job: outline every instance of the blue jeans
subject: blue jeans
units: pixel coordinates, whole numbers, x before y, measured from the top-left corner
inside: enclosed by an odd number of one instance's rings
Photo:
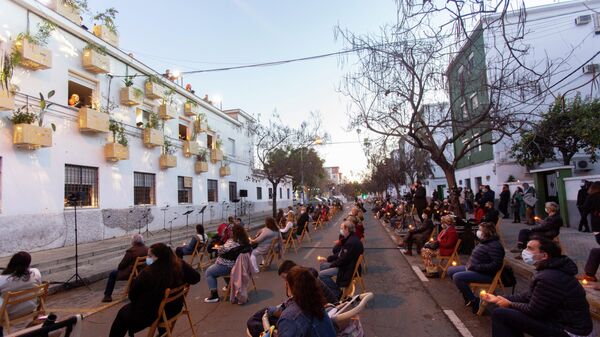
[[[336,295],[338,299],[341,295],[340,290],[336,283],[332,278],[338,274],[338,267],[331,268],[331,263],[325,262],[320,265],[319,279]]]
[[[205,273],[208,286],[210,290],[217,290],[218,285],[217,284],[217,278],[224,276],[229,276],[231,272],[232,267],[226,266],[215,263],[206,269]]]
[[[568,337],[568,335],[557,323],[550,321],[543,321],[527,315],[515,309],[505,308],[496,308],[492,313],[492,337],[523,337],[525,333],[534,337],[548,336],[557,337]]]
[[[117,279],[118,270],[114,270],[112,271],[111,271],[108,278],[104,295],[108,297],[112,295]]]
[[[447,274],[453,281],[465,300],[465,302],[470,301],[474,302],[477,298],[473,293],[469,287],[469,283],[491,283],[494,277],[480,273],[466,270],[466,266],[453,266],[448,268]]]

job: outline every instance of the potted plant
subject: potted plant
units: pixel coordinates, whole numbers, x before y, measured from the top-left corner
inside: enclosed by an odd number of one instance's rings
[[[194,166],[195,170],[196,173],[199,174],[204,172],[208,172],[207,152],[206,149],[202,149],[196,157],[196,161]]]
[[[125,160],[129,159],[128,144],[128,140],[125,133],[125,129],[122,123],[117,121],[113,119],[110,119],[110,124],[109,129],[112,133],[112,142],[105,144],[104,149],[105,158],[109,161],[115,162],[121,160]]]
[[[63,16],[77,25],[81,26],[82,22],[81,15],[82,11],[86,11],[88,7],[87,6],[87,0],[48,0],[48,7]]]
[[[231,170],[229,164],[227,160],[227,157],[223,156],[223,161],[219,171],[221,177],[227,176],[231,174]]]
[[[174,155],[175,151],[174,147],[169,139],[164,139],[163,152],[160,157],[159,160],[159,165],[161,169],[165,169],[172,168],[177,166],[177,157]]]
[[[96,109],[89,106],[84,106],[79,109],[79,127],[80,131],[85,132],[93,132],[104,133],[109,132],[109,110],[101,107]]]
[[[52,131],[56,131],[56,126],[51,122],[51,128],[44,127],[43,119],[46,111],[54,103],[48,103],[42,93],[39,93],[40,98],[39,103],[39,113],[30,112],[30,105],[28,104],[21,107],[15,111],[10,119],[13,124],[13,144],[19,148],[30,149],[36,149],[42,147],[52,147]],[[47,94],[47,99],[52,98],[55,92],[54,89]],[[37,125],[33,124],[37,121]]]
[[[161,80],[158,76],[150,75],[145,83],[145,93],[147,98],[152,99],[162,99],[164,91]]]
[[[5,52],[5,53],[0,55],[0,110],[14,110],[15,106],[15,102],[14,95],[18,90],[17,86],[12,84],[11,81],[13,74],[15,64],[13,59],[9,53]]]
[[[211,149],[211,161],[213,164],[218,162],[219,161],[223,160],[223,152],[221,151],[222,141],[219,139],[217,139],[215,143],[215,147]]]
[[[90,42],[83,48],[82,59],[82,64],[83,68],[95,74],[106,73],[110,73],[110,58],[108,57],[106,48],[104,46],[100,46],[94,43]]]
[[[158,117],[157,113],[150,113],[148,122],[146,123],[145,127],[142,132],[142,136],[144,145],[151,148],[164,145],[164,139],[162,131],[160,130],[161,124]]]
[[[197,133],[205,132],[208,131],[208,126],[206,118],[206,115],[202,113],[198,113],[194,121],[194,131]]]
[[[38,30],[36,34],[32,35],[28,33],[19,33],[16,38],[13,48],[13,61],[14,61],[22,66],[32,70],[48,69],[52,67],[52,54],[50,50],[44,47],[47,45],[49,36],[55,28],[55,25],[46,21],[42,23],[38,24]]]
[[[189,117],[198,115],[199,113],[199,104],[194,101],[190,99],[187,99],[184,105],[184,115]]]
[[[200,147],[196,140],[184,140],[183,143],[183,150],[184,156],[189,157],[193,155],[198,155],[200,152]]]
[[[177,111],[176,107],[173,103],[174,90],[170,89],[165,91],[163,96],[162,103],[159,107],[159,118],[166,120],[177,118]]]
[[[109,8],[102,12],[97,13],[93,18],[94,22],[99,21],[101,22],[98,24],[94,24],[93,30],[93,34],[103,40],[116,47],[118,46],[118,39],[117,28],[115,22],[116,15],[119,12],[114,8]]]
[[[133,79],[137,76],[135,75],[131,76],[126,76],[124,79],[124,83],[125,87],[121,88],[120,93],[120,104],[127,106],[134,106],[142,104],[143,100],[143,96],[144,94],[142,90],[138,88],[133,86]]]

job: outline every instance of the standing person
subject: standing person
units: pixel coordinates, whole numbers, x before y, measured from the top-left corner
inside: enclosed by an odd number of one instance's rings
[[[112,294],[117,280],[128,280],[134,265],[138,257],[142,257],[147,255],[148,249],[144,243],[143,235],[137,234],[133,234],[131,241],[131,247],[127,249],[116,270],[111,271],[108,278],[102,302],[112,302]]]
[[[162,302],[166,288],[175,288],[187,284],[197,284],[200,280],[200,274],[184,261],[176,257],[172,250],[163,243],[157,243],[152,245],[148,251],[147,266],[133,281],[128,295],[131,302],[121,308],[111,326],[110,337],[122,337],[129,333],[133,334],[150,326],[157,318],[159,305]],[[170,303],[165,309],[168,318],[180,311],[183,305],[183,299],[180,298]]]
[[[525,212],[526,220],[527,225],[535,225],[535,218],[534,220],[535,213],[535,206],[537,202],[536,193],[535,188],[527,183],[523,183],[523,187],[524,193],[523,198],[526,208]]]
[[[513,223],[519,223],[521,222],[521,218],[522,210],[524,206],[523,197],[523,191],[521,187],[517,187],[517,188],[513,194],[511,204],[512,204],[514,217]]]
[[[421,222],[423,221],[422,214],[424,210],[427,206],[426,190],[421,181],[417,180],[415,188],[414,198],[413,199],[414,205],[417,211],[417,214]]]
[[[474,195],[472,189],[469,187],[468,186],[465,190],[465,198],[467,210],[468,213],[471,213],[473,210]]]
[[[510,193],[509,186],[505,183],[502,188],[502,192],[500,194],[500,199],[498,208],[499,210],[503,215],[503,219],[508,219],[510,214],[508,210],[509,203],[511,198]]]
[[[591,219],[591,228],[594,235],[598,244],[600,244],[600,181],[596,181],[591,184],[588,190],[588,195],[582,209],[590,215]]]
[[[581,187],[577,195],[577,200],[576,204],[580,214],[580,220],[579,224],[578,231],[582,232],[588,232],[590,231],[588,223],[588,213],[582,208],[587,198],[589,185],[587,181],[583,180],[581,183]]]
[[[250,245],[258,245],[252,250],[251,261],[253,266],[256,271],[260,270],[259,269],[257,263],[257,259],[264,256],[268,254],[273,239],[277,239],[281,240],[281,235],[277,226],[275,218],[269,217],[265,218],[265,226],[258,233],[254,239],[250,239]],[[279,242],[277,246],[281,247],[281,242]],[[263,265],[262,261],[260,264]]]

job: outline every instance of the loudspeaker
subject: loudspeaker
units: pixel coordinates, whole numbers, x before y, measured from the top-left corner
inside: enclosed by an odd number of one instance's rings
[[[244,189],[243,189],[239,191],[239,196],[242,197],[248,197],[248,191]]]

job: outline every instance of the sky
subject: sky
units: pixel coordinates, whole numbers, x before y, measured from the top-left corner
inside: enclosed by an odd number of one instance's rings
[[[302,1],[246,0],[194,1],[90,0],[89,5],[93,13],[112,6],[119,11],[116,21],[120,37],[120,48],[135,55],[141,61],[161,72],[167,69],[184,71],[216,68],[297,58],[339,51],[345,48],[343,41],[334,39],[334,27],[339,26],[358,34],[377,33],[380,27],[395,20],[395,0],[371,0],[367,1],[345,0],[306,0]],[[347,131],[349,102],[337,90],[343,75],[352,70],[354,64],[351,56],[344,63],[336,56],[277,66],[225,71],[184,76],[183,81],[192,85],[198,96],[222,97],[222,109],[240,108],[264,121],[275,110],[286,123],[296,127],[309,118],[311,111],[320,113],[325,130],[329,133],[331,144],[316,147],[328,166],[339,166],[345,176],[356,179],[367,170],[367,162],[355,131]]]

